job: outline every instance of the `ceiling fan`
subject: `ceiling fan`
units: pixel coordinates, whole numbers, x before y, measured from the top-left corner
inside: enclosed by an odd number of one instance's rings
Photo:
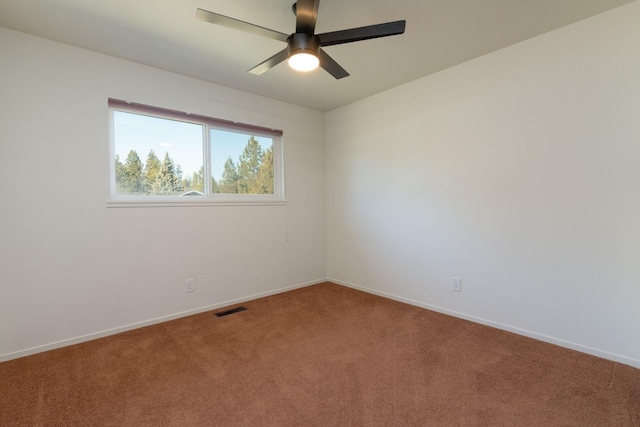
[[[287,43],[288,47],[247,71],[257,75],[261,74],[287,59],[291,67],[300,71],[308,71],[314,69],[319,65],[337,79],[349,76],[349,73],[320,48],[323,47],[400,34],[404,33],[407,21],[403,20],[337,31],[320,34],[315,34],[315,28],[318,15],[319,0],[299,0],[291,6],[296,17],[296,32],[290,35],[198,8],[196,16],[199,20],[266,37]]]

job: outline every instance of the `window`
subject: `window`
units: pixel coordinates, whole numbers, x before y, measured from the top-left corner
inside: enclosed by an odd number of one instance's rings
[[[159,204],[254,203],[282,203],[284,199],[281,131],[137,104],[109,99],[111,126],[111,205]]]

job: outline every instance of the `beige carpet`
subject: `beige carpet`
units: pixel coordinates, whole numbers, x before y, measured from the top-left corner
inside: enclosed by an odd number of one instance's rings
[[[580,353],[332,284],[326,283],[242,304],[248,310],[219,318],[210,312],[0,364],[0,426],[523,426],[640,426],[640,370]]]

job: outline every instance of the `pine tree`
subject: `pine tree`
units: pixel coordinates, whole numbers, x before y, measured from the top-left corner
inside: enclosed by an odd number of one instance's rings
[[[135,194],[143,192],[143,167],[139,157],[136,151],[131,150],[128,155],[123,168],[123,176],[122,185],[124,193],[131,193]]]
[[[264,153],[255,137],[251,136],[248,141],[241,156],[239,157],[238,172],[239,177],[238,184],[238,193],[245,194],[256,194],[258,190],[257,185],[257,178],[259,169],[264,157]]]
[[[161,164],[159,160],[154,151],[155,150],[150,150],[146,161],[144,170],[145,182],[145,189],[147,193],[153,194],[157,194],[161,191],[160,178],[160,174]]]
[[[230,156],[225,163],[222,175],[222,179],[219,185],[219,193],[232,194],[238,193],[238,182],[239,176],[235,164]]]
[[[181,166],[178,164],[176,164],[174,174],[174,191],[178,191],[180,192],[184,191],[184,187],[185,188],[182,184],[182,176],[183,174]]]
[[[201,192],[204,192],[204,169],[202,166],[198,171],[193,173],[193,176],[191,184],[191,189]]]
[[[167,152],[165,156],[161,165],[160,172],[160,177],[159,181],[160,185],[160,194],[165,194],[169,195],[176,191],[177,185],[176,181],[175,168],[173,161],[169,156]]]
[[[211,188],[210,192],[213,193],[220,193],[219,185],[218,184],[215,179],[215,178],[212,177]]]
[[[269,147],[265,152],[263,159],[257,174],[255,193],[260,194],[274,194],[274,160],[272,147]]]
[[[115,159],[115,167],[116,189],[116,193],[120,193],[124,191],[124,177],[125,175],[124,170],[124,166],[120,160],[120,156],[116,154]]]
[[[182,191],[188,191],[193,189],[192,186],[192,179],[188,177],[186,177],[181,180],[181,185],[183,189]]]

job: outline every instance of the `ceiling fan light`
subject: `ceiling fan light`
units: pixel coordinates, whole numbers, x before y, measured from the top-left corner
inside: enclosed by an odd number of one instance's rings
[[[317,56],[311,53],[304,52],[300,52],[294,54],[289,57],[288,62],[289,66],[295,70],[305,72],[310,71],[316,69],[319,65],[319,60]]]

